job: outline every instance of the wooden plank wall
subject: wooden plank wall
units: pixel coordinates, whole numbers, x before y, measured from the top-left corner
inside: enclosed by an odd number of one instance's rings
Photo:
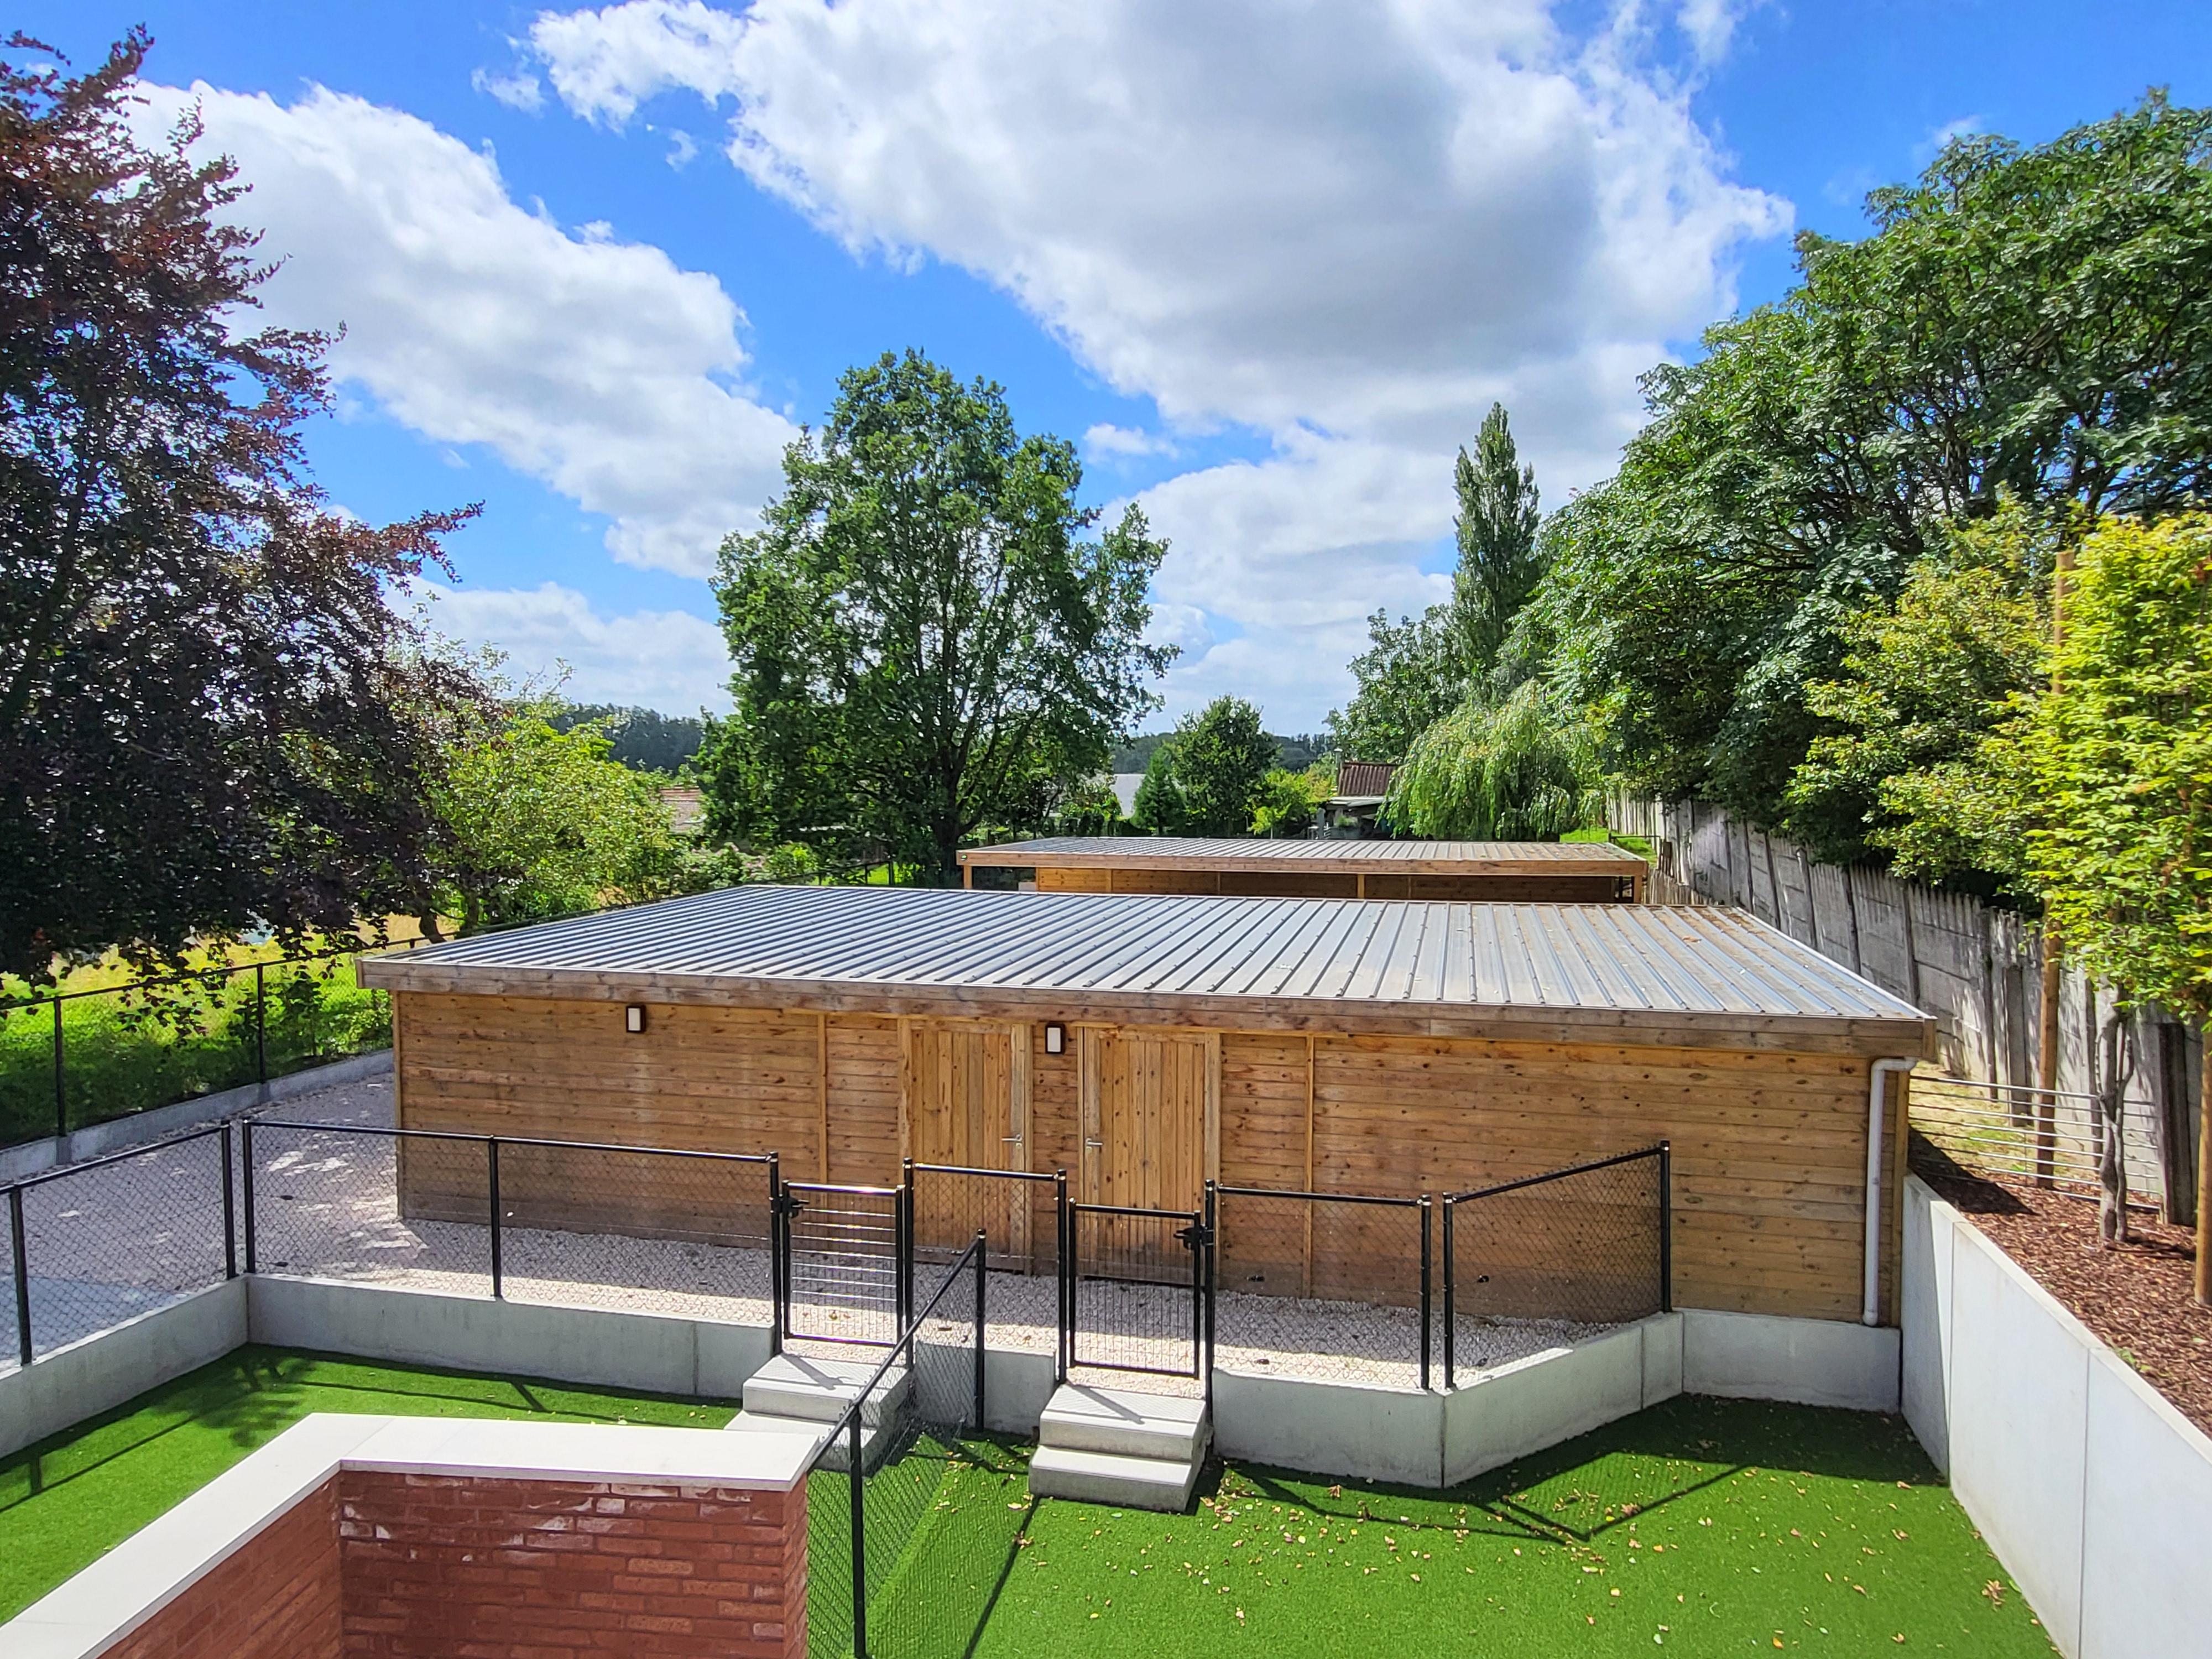
[[[1219,1176],[1225,1183],[1284,1190],[1439,1195],[1670,1139],[1675,1161],[1675,1299],[1685,1305],[1851,1320],[1860,1313],[1867,1063],[1864,1058],[1463,1040],[1304,1036],[1222,1032],[1218,1091]],[[620,1006],[551,999],[399,994],[401,1121],[408,1127],[779,1153],[792,1179],[819,1178],[826,1104],[828,1174],[838,1182],[887,1183],[897,1179],[900,1039],[896,1020],[865,1016],[656,1005],[645,1036],[623,1034]],[[1058,1057],[1044,1053],[1042,1020],[1031,1025],[1030,1168],[1081,1170],[1076,1032]],[[1312,1246],[1247,1231],[1247,1252],[1282,1263],[1401,1257],[1408,1224],[1391,1212],[1364,1218],[1324,1212],[1326,1237]],[[1892,1320],[1903,1157],[1901,1136],[1891,1148],[1884,1318]],[[1054,1238],[1049,1184],[1031,1189],[1031,1238],[1042,1246]],[[464,1171],[452,1182],[456,1204],[473,1186]],[[1224,1256],[1229,1283],[1247,1265]]]

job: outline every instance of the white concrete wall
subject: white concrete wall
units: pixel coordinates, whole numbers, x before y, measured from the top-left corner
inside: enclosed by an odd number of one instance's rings
[[[52,1168],[155,1140],[304,1094],[390,1073],[392,1052],[384,1048],[338,1062],[284,1075],[264,1085],[251,1085],[200,1097],[78,1129],[64,1138],[49,1137],[0,1151],[0,1185],[5,1185]]]
[[[1729,1397],[1753,1398],[1878,1412],[1899,1409],[1900,1340],[1898,1329],[1841,1322],[1687,1309],[1682,1312],[1682,1392]]]
[[[28,1367],[0,1375],[0,1456],[17,1450],[220,1358],[248,1340],[248,1291],[246,1279],[223,1281],[93,1336],[53,1351]]]
[[[253,1341],[359,1357],[527,1376],[594,1386],[736,1400],[744,1380],[769,1357],[768,1329],[635,1312],[555,1307],[329,1280],[254,1276],[247,1279],[250,1334]]]
[[[1304,1472],[1431,1487],[1441,1484],[1445,1395],[1335,1383],[1286,1376],[1266,1376],[1217,1370],[1214,1382],[1214,1442],[1221,1455]]]
[[[2212,1577],[2202,1570],[2203,1542],[2212,1536],[2212,1439],[2196,1428],[1992,1243],[1917,1178],[1907,1182],[1903,1398],[1908,1422],[1950,1479],[1953,1489],[2069,1659],[2129,1659],[2212,1651]]]
[[[1682,1392],[1684,1315],[1662,1314],[1583,1343],[1540,1354],[1480,1375],[1447,1396],[1441,1484],[1455,1484],[1628,1415]]]

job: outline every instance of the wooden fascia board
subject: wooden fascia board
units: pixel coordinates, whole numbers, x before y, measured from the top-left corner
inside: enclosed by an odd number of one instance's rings
[[[1110,854],[1059,854],[998,856],[1012,849],[982,848],[962,850],[959,859],[964,866],[1049,869],[1108,869],[1135,871],[1318,875],[1412,875],[1557,877],[1629,875],[1647,862],[1625,850],[1617,857],[1530,860],[1398,859],[1386,860],[1243,858],[1227,855],[1135,857]]]

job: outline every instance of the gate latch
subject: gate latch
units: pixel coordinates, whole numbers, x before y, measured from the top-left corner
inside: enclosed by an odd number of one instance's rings
[[[1214,1230],[1201,1222],[1196,1222],[1178,1231],[1176,1237],[1188,1247],[1194,1250],[1208,1246],[1213,1242]]]
[[[787,1218],[800,1214],[806,1207],[804,1201],[789,1189],[786,1188],[781,1190],[772,1199],[770,1207],[772,1214],[781,1218]]]

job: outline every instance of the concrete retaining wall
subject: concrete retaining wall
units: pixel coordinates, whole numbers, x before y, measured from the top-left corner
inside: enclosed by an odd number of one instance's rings
[[[1455,1484],[1644,1409],[1684,1391],[1685,1315],[1662,1314],[1586,1342],[1543,1354],[1491,1371],[1447,1396],[1441,1484]]]
[[[1681,1392],[1755,1399],[1893,1413],[1899,1405],[1900,1334],[1897,1329],[1839,1322],[1693,1310],[1684,1310]]]
[[[1904,1299],[1904,1409],[1907,1419],[2069,1659],[2106,1659],[2203,1652],[2212,1628],[2212,1578],[2202,1571],[2203,1540],[2212,1536],[2212,1439],[2196,1428],[1984,1235],[1916,1178],[1907,1183]]]
[[[574,1309],[455,1296],[404,1288],[325,1280],[255,1276],[248,1279],[249,1327],[254,1341],[358,1357],[534,1376],[589,1385],[729,1400],[738,1398],[744,1382],[769,1356],[768,1329],[627,1311]]]
[[[247,1281],[234,1279],[220,1283],[94,1335],[52,1352],[29,1367],[0,1375],[0,1456],[20,1449],[217,1358],[249,1340]]]
[[[1440,1480],[1445,1397],[1440,1395],[1216,1370],[1214,1399],[1214,1443],[1222,1455],[1305,1472],[1376,1480],[1433,1488]]]
[[[271,1079],[266,1085],[252,1085],[199,1097],[81,1128],[64,1137],[49,1137],[0,1151],[0,1187],[64,1164],[69,1164],[145,1143],[311,1092],[390,1073],[392,1067],[391,1050],[383,1049]]]

